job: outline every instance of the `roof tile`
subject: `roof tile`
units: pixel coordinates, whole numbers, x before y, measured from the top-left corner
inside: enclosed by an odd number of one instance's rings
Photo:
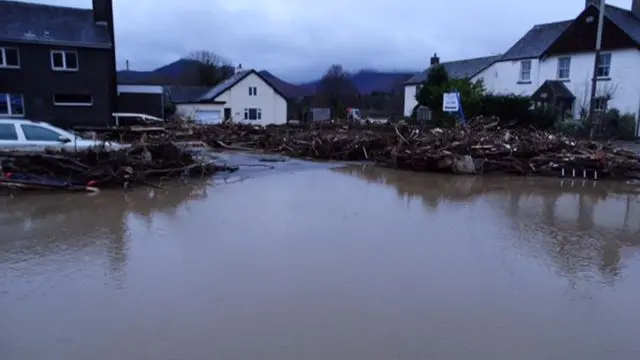
[[[109,49],[112,45],[107,26],[98,24],[94,20],[92,9],[84,9],[2,0],[0,4],[0,41],[30,42],[90,47],[104,47]]]
[[[495,56],[491,56],[468,59],[442,63],[451,78],[456,78],[471,77],[483,70],[500,58],[500,54]],[[425,70],[413,76],[405,82],[405,85],[420,84],[426,80],[431,67],[430,67]]]

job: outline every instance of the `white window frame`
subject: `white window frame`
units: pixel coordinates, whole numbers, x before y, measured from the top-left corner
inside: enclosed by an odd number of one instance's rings
[[[70,103],[64,102],[57,102],[56,100],[56,96],[59,95],[67,95],[65,94],[54,94],[53,97],[53,104],[54,106],[67,107],[90,107],[94,105],[94,100],[92,95],[89,95],[91,99],[91,103],[76,103],[68,102]],[[76,95],[81,95],[79,94],[73,94]]]
[[[50,55],[51,68],[55,71],[70,71],[74,72],[79,70],[79,57],[77,51],[65,50],[51,50]],[[67,54],[74,54],[76,59],[76,68],[71,68],[67,67],[67,57],[66,59]],[[54,63],[54,55],[58,54],[62,55],[63,63],[63,67],[56,67]]]
[[[257,87],[253,86],[249,86],[249,96],[257,96]]]
[[[599,74],[601,69],[602,69],[606,71],[606,75],[598,75],[597,78],[601,79],[610,77],[611,64],[612,60],[612,53],[600,53],[600,57],[598,63],[597,74]],[[607,60],[605,61],[602,60]]]
[[[244,111],[244,120],[254,121],[261,120],[262,118],[261,113],[261,109],[259,108],[245,108]],[[250,110],[256,110],[256,117],[255,119],[251,119],[250,116]]]
[[[19,69],[21,61],[20,60],[20,53],[18,48],[14,47],[0,47],[0,68],[5,69]],[[15,50],[17,54],[18,58],[18,65],[9,65],[7,64],[6,55],[6,50]]]
[[[0,93],[0,101],[6,101],[8,110],[8,113],[0,113],[0,116],[13,117],[21,118],[25,116],[26,110],[25,104],[24,101],[24,97],[22,94],[12,93]],[[23,109],[22,114],[14,114],[12,110],[11,103],[10,98],[11,100],[11,96],[19,96],[21,100],[22,106]],[[2,99],[2,95],[4,95],[4,99]]]
[[[519,81],[522,82],[531,82],[532,64],[532,60],[522,60],[520,62]],[[525,64],[528,64],[528,70],[525,70]],[[528,74],[526,77],[523,75]]]
[[[571,62],[571,57],[567,56],[563,57],[559,57],[558,59],[557,70],[557,79],[562,80],[569,80],[570,78]],[[563,76],[563,72],[566,72],[566,76]],[[563,65],[563,61],[565,62]]]

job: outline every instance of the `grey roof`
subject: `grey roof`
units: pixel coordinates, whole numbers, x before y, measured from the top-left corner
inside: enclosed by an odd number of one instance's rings
[[[576,19],[562,21],[536,25],[532,28],[508,50],[500,60],[516,60],[528,58],[539,58],[569,26]],[[640,20],[631,11],[610,5],[605,5],[605,16],[609,19],[632,39],[640,45]],[[593,4],[589,6],[597,6]]]
[[[567,28],[574,20],[566,20],[564,21],[542,24],[535,25],[504,54],[500,60],[515,60],[540,57],[547,49]]]
[[[164,86],[166,97],[171,103],[178,103],[197,102],[201,97],[204,94],[211,89],[211,87],[195,86]]]
[[[96,24],[92,10],[66,7],[1,0],[0,5],[0,41],[15,42],[43,43],[87,47],[99,47],[108,48],[112,46],[107,25]]]
[[[220,95],[232,87],[243,79],[251,73],[256,71],[250,70],[245,70],[243,71],[238,71],[232,76],[226,80],[212,88],[201,96],[197,101],[202,101],[213,100]]]
[[[605,10],[605,15],[624,32],[632,39],[637,43],[640,44],[640,19],[634,15],[631,11],[610,5],[606,5]]]
[[[488,56],[442,63],[451,78],[458,78],[471,77],[477,74],[489,66],[501,57],[501,55],[494,56]],[[405,82],[405,85],[419,84],[425,82],[431,67],[430,67],[425,70],[413,76]]]
[[[289,99],[284,94],[279,87],[270,80],[260,73],[252,69],[250,70],[245,70],[236,72],[233,76],[219,84],[204,94],[197,100],[198,102],[211,101],[234,86],[250,74],[254,74],[263,80],[266,84],[270,86],[274,91],[285,99]]]
[[[531,58],[539,58],[568,27],[572,24],[575,19],[562,21],[535,25],[506,52],[500,57],[486,57],[443,63],[448,72],[451,77],[456,77],[473,76],[496,61],[517,60]],[[605,10],[605,16],[609,19],[632,39],[640,45],[640,19],[634,15],[631,11],[610,5],[606,5]],[[415,75],[405,82],[405,85],[419,84],[425,81],[428,75],[429,69]],[[589,6],[597,6],[593,4]]]

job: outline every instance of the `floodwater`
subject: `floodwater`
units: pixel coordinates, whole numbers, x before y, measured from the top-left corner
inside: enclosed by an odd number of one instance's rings
[[[576,180],[450,177],[399,172],[361,165],[338,168],[317,165],[297,167],[293,165],[274,170],[255,168],[230,180],[158,190],[12,198],[0,202],[0,358],[9,360],[204,359],[386,360],[453,359],[496,360],[601,359],[634,360],[640,359],[640,200],[630,187]]]

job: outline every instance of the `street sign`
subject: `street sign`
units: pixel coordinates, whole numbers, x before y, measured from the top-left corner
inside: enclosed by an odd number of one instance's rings
[[[448,93],[443,93],[443,111],[451,113],[457,113],[461,122],[466,125],[466,119],[464,115],[460,94],[459,92],[452,92]]]
[[[444,93],[443,96],[443,111],[446,112],[458,112],[460,108],[459,99],[459,95],[456,91],[452,93]]]

